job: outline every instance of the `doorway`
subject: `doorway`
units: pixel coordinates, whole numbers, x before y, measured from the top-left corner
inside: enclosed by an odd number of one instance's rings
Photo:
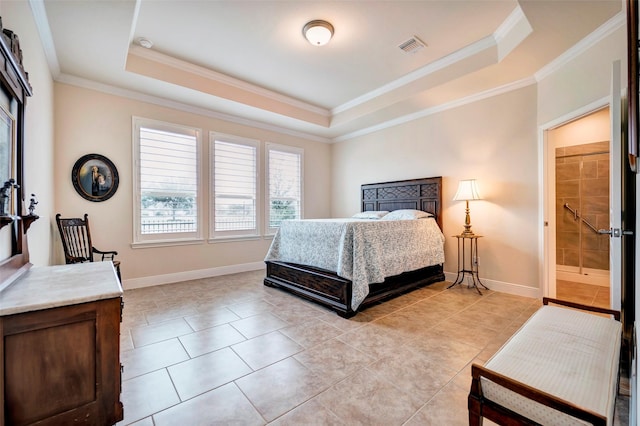
[[[609,148],[610,127],[609,108],[605,107],[549,130],[547,134],[550,153],[554,160],[554,182],[549,182],[554,188],[553,202],[549,202],[549,206],[555,206],[554,222],[555,248],[555,282],[556,297],[584,304],[605,307],[610,307],[610,292],[609,237],[598,233],[599,229],[609,229],[609,171],[610,157]]]

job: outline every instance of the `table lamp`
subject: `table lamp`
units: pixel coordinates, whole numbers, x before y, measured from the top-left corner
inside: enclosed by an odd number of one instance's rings
[[[473,236],[474,234],[471,229],[471,225],[469,203],[470,200],[478,200],[482,198],[480,197],[475,179],[470,179],[466,180],[461,180],[456,193],[453,199],[455,201],[464,201],[466,202],[464,231],[462,233],[463,236]]]

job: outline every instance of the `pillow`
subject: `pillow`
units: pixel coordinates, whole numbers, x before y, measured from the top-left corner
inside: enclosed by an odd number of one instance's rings
[[[407,209],[402,209],[400,210],[396,210],[389,213],[382,218],[384,220],[409,220],[432,217],[433,215],[430,213],[419,210]]]
[[[352,218],[367,219],[379,219],[383,217],[389,213],[388,211],[367,211],[363,212],[357,213],[352,216]]]

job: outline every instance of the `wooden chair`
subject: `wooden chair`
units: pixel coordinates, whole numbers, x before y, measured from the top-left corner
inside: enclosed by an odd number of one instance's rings
[[[56,215],[56,221],[63,246],[66,264],[82,263],[87,261],[94,262],[94,254],[101,255],[101,261],[107,260],[112,261],[117,273],[118,278],[121,282],[120,267],[120,261],[113,259],[117,255],[117,251],[101,251],[92,246],[88,215],[84,214],[84,219],[80,218],[61,218],[61,213]]]

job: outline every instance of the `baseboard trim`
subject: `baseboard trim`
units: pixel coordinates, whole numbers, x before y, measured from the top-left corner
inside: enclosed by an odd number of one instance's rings
[[[122,285],[124,290],[128,290],[185,281],[212,277],[237,273],[260,270],[266,268],[264,262],[254,262],[248,263],[196,270],[160,275],[129,279],[124,279]]]
[[[490,289],[494,291],[530,298],[540,299],[542,296],[542,292],[540,288],[538,288],[511,283],[487,279],[480,277],[481,281]],[[445,272],[446,281],[454,282],[457,276],[457,272]],[[464,282],[459,285],[466,285]]]
[[[579,269],[570,267],[562,266],[558,265],[556,269],[556,280],[561,280],[606,287],[610,287],[610,276],[609,271],[583,268],[583,273],[579,273]]]
[[[123,280],[123,289],[128,290],[148,287],[185,281],[252,271],[264,270],[265,266],[264,262],[254,262],[248,263],[196,270],[137,278]],[[537,288],[511,283],[481,278],[482,282],[492,290],[509,294],[532,298],[541,298],[541,290]],[[458,274],[454,272],[445,272],[445,277],[447,281],[453,282]]]

